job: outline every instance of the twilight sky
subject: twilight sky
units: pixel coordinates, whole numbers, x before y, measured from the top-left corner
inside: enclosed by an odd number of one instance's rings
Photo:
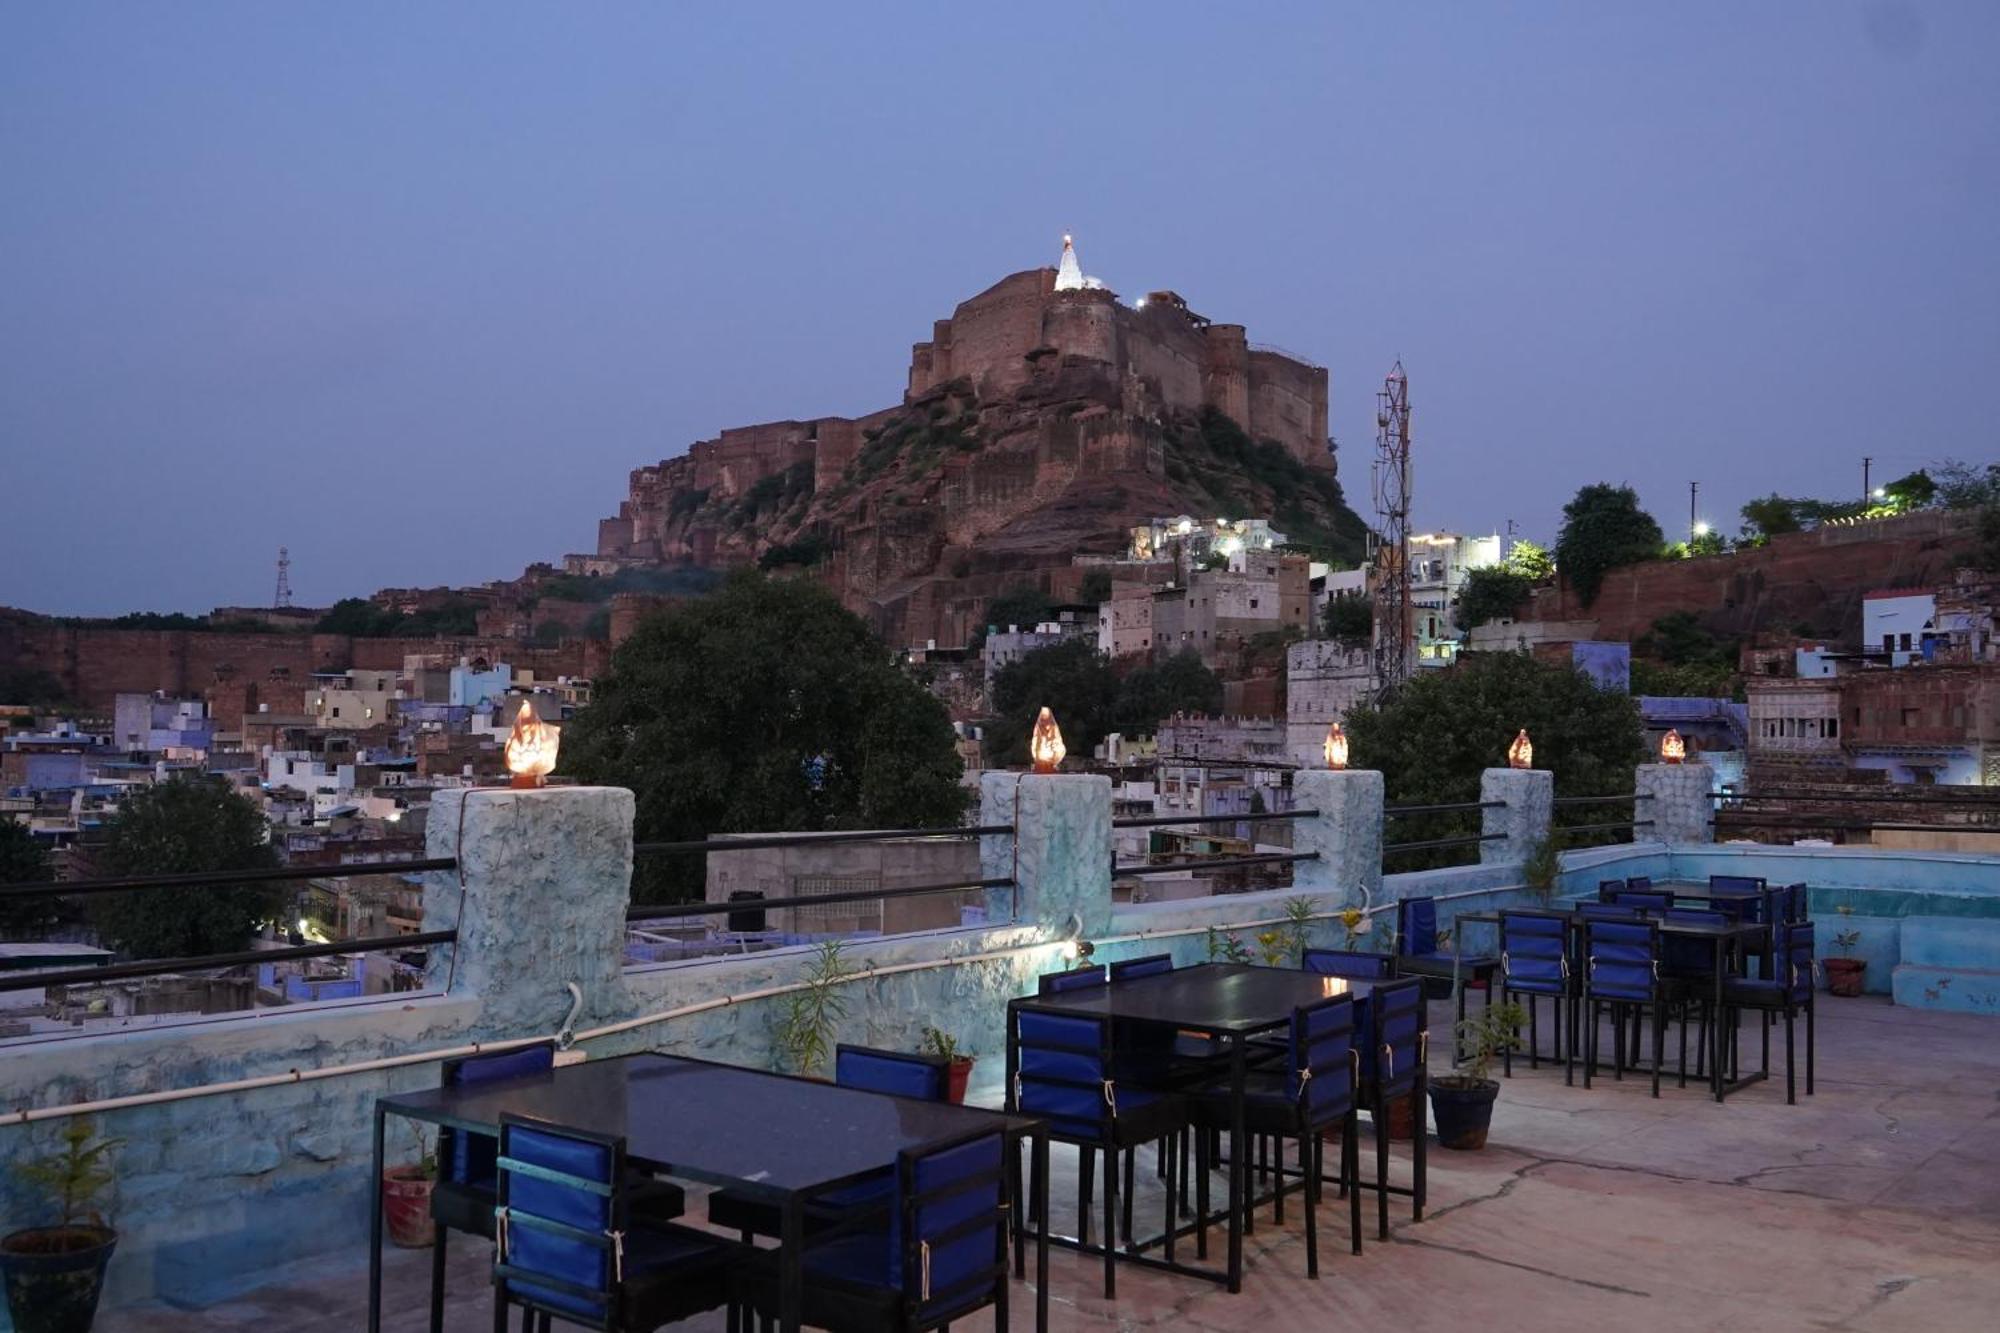
[[[269,602],[277,547],[289,545],[296,600],[317,605],[384,586],[484,582],[592,545],[630,470],[734,424],[877,409],[899,397],[910,346],[956,303],[1012,271],[1055,262],[1062,230],[1074,230],[1085,269],[1128,297],[1171,286],[1201,312],[1327,365],[1349,501],[1366,513],[1375,389],[1399,354],[1412,377],[1418,527],[1552,535],[1562,501],[1586,481],[1629,481],[1673,534],[1700,479],[1703,516],[1729,532],[1754,494],[1858,494],[1864,453],[1890,478],[1940,456],[2000,456],[2000,3],[1736,0],[1665,5],[1087,4],[402,5],[9,4],[0,17],[0,604],[87,614]]]

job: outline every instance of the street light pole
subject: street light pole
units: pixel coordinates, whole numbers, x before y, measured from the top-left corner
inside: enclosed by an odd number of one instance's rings
[[[1697,516],[1697,498],[1699,482],[1695,481],[1690,482],[1689,540],[1690,544],[1695,540],[1698,523]]]

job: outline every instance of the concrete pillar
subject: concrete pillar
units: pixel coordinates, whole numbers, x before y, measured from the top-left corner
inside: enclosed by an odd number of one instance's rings
[[[988,921],[1001,924],[1014,919],[1017,898],[1019,922],[1060,932],[1074,914],[1085,937],[1108,933],[1111,913],[1111,782],[1107,776],[989,772],[981,776],[981,824],[1013,824],[1016,836],[989,836],[981,839],[982,877],[1013,876],[1019,888],[988,890]]]
[[[567,983],[577,982],[585,999],[578,1026],[623,1013],[623,946],[632,868],[634,795],[627,789],[607,787],[554,787],[534,790],[496,788],[448,789],[435,793],[427,825],[427,857],[457,857],[459,870],[429,874],[424,892],[425,930],[458,927],[458,942],[432,949],[425,983],[441,990],[480,997],[482,1029],[512,1034],[552,1031],[563,1022],[572,1005]]]
[[[1319,815],[1293,821],[1294,851],[1319,853],[1319,860],[1294,863],[1293,888],[1300,894],[1333,895],[1335,907],[1359,906],[1365,894],[1370,901],[1378,900],[1382,881],[1384,782],[1382,773],[1370,770],[1301,769],[1293,775],[1294,807],[1316,809]]]
[[[1635,841],[1655,840],[1673,843],[1712,843],[1713,837],[1712,817],[1715,808],[1710,798],[1714,780],[1713,770],[1705,764],[1689,763],[1679,765],[1647,764],[1635,769],[1635,793],[1653,798],[1635,802],[1635,820],[1653,820],[1651,829],[1635,829]]]
[[[1504,768],[1489,768],[1482,773],[1480,792],[1481,802],[1505,801],[1505,807],[1482,810],[1481,832],[1486,835],[1504,835],[1499,839],[1480,843],[1480,864],[1518,863],[1526,860],[1535,844],[1547,835],[1552,822],[1554,793],[1552,772],[1544,770]]]

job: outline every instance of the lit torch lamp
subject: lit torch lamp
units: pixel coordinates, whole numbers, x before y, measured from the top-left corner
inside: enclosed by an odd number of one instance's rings
[[[1340,724],[1336,721],[1330,725],[1324,743],[1324,756],[1327,768],[1335,770],[1343,770],[1348,766],[1349,743]]]
[[[1041,774],[1055,774],[1067,752],[1058,726],[1049,708],[1044,706],[1040,710],[1031,735],[1030,750],[1033,763],[1032,771]]]
[[[520,790],[544,787],[546,778],[556,765],[560,738],[559,728],[540,720],[529,702],[523,701],[504,749],[505,761],[512,776],[511,786]]]
[[[1530,769],[1533,765],[1533,748],[1527,730],[1522,728],[1508,749],[1508,762],[1510,767],[1517,769]]]

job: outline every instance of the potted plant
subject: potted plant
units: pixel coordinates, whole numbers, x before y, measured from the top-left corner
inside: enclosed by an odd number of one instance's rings
[[[970,1075],[976,1059],[961,1052],[952,1035],[933,1026],[925,1025],[922,1035],[922,1046],[925,1051],[948,1061],[947,1084],[947,1100],[953,1104],[963,1104]]]
[[[431,1211],[431,1198],[438,1175],[438,1165],[434,1147],[420,1126],[412,1125],[417,1151],[417,1161],[385,1167],[381,1183],[385,1228],[393,1244],[405,1248],[424,1248],[434,1243],[435,1233]]]
[[[1448,1149],[1475,1150],[1485,1146],[1499,1083],[1490,1077],[1492,1063],[1501,1053],[1517,1044],[1519,1028],[1527,1022],[1527,1013],[1517,1001],[1508,1001],[1486,1007],[1458,1023],[1456,1033],[1462,1060],[1461,1071],[1430,1079],[1432,1106],[1440,1145]]]
[[[46,1197],[58,1219],[55,1224],[18,1230],[0,1239],[0,1268],[13,1329],[18,1333],[87,1333],[93,1322],[106,1270],[118,1237],[104,1220],[97,1205],[114,1182],[109,1157],[122,1141],[96,1138],[89,1118],[73,1116],[64,1127],[60,1150],[16,1165],[23,1182]]]
[[[782,1063],[794,1073],[818,1079],[832,1046],[835,1029],[846,1014],[847,999],[839,988],[850,974],[843,960],[841,940],[831,939],[819,943],[799,988],[787,994],[775,1036],[775,1047]]]
[[[1224,932],[1212,925],[1207,927],[1205,941],[1208,962],[1222,962],[1234,964],[1248,964],[1251,960],[1250,951],[1234,933]]]
[[[1838,956],[1824,960],[1829,993],[1836,996],[1855,997],[1861,995],[1866,961],[1852,956],[1860,940],[1860,932],[1849,925],[1834,934],[1831,942]],[[1843,917],[1852,916],[1852,907],[1842,906],[1837,909]]]

